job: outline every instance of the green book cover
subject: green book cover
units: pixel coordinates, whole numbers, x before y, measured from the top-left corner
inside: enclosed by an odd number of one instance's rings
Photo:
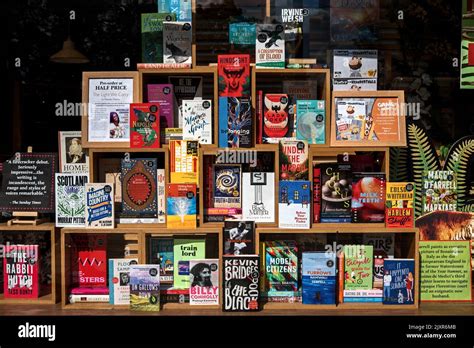
[[[176,21],[176,14],[172,13],[145,13],[141,15],[141,28],[142,50],[142,63],[163,63],[163,21]]]
[[[179,289],[187,289],[190,287],[189,266],[189,261],[197,259],[205,259],[205,239],[174,239],[174,245],[173,249],[174,255],[174,259],[173,276],[174,280],[173,287]]]
[[[265,249],[265,260],[266,288],[269,293],[294,292],[298,291],[298,249],[295,241],[267,241]]]
[[[353,290],[357,289],[364,290],[369,290],[373,289],[373,246],[369,245],[344,245],[345,267],[345,284],[344,288],[347,290]]]

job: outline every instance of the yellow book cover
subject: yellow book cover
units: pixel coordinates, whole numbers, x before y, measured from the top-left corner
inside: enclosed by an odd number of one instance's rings
[[[415,186],[413,182],[386,182],[386,202],[385,217],[386,227],[391,227],[414,228],[414,208]]]
[[[199,146],[197,141],[183,140],[170,140],[169,146],[170,156],[170,181],[173,183],[198,183],[199,176],[198,175],[199,160],[198,155],[198,150]]]

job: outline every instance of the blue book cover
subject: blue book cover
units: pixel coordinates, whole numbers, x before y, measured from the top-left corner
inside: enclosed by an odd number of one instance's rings
[[[252,116],[250,98],[232,97],[219,97],[219,147],[226,148],[252,147]]]
[[[227,98],[229,97],[219,97],[219,111],[218,124],[219,128],[218,135],[218,146],[221,148],[225,148],[229,147],[228,142],[228,113],[227,109],[228,107]]]
[[[335,304],[336,294],[336,260],[335,253],[329,252],[304,252],[302,255],[302,304]]]
[[[229,43],[237,45],[251,45],[255,46],[256,38],[256,24],[247,22],[236,22],[234,23],[229,23]]]
[[[306,229],[310,228],[310,181],[280,181],[279,194],[279,228],[285,228]]]
[[[157,1],[158,9],[158,13],[170,13],[171,11],[170,4],[170,0],[159,0]]]
[[[385,259],[384,262],[383,291],[384,294],[383,299],[383,304],[414,304],[415,290],[415,263],[413,259]]]
[[[310,144],[325,144],[325,100],[297,100],[296,132],[296,138],[300,140],[306,140]]]
[[[382,297],[344,297],[343,302],[346,303],[369,303],[367,302],[374,303],[382,303]]]

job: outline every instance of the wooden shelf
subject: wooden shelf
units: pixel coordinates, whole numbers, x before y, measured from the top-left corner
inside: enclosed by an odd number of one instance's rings
[[[283,69],[274,69],[256,68],[252,68],[254,69],[256,73],[261,74],[326,74],[331,75],[331,73],[330,69],[316,68],[312,68],[304,69],[306,68],[294,69],[287,68]]]
[[[47,305],[51,305],[56,303],[55,298],[53,298],[53,293],[48,293],[50,294],[43,295],[37,298],[30,298],[26,299],[18,298],[9,298],[5,299],[4,294],[0,294],[0,304],[3,305],[30,305],[34,304]]]
[[[266,310],[336,310],[337,308],[336,304],[330,305],[317,305],[303,304],[300,302],[290,303],[268,302],[264,304],[263,305],[263,309]]]
[[[167,68],[163,69],[159,68],[153,69],[138,69],[139,74],[164,74],[183,75],[188,74],[186,75],[195,74],[214,74],[217,70],[217,66],[194,66],[196,67],[183,69],[181,68],[171,69]]]
[[[417,233],[418,229],[416,228],[387,228],[384,223],[314,223],[310,229],[281,229],[277,227],[257,227],[258,233],[286,233],[290,234],[307,233]]]

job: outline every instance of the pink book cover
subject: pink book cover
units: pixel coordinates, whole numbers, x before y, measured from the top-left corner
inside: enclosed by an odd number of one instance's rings
[[[4,298],[39,298],[39,282],[38,278],[39,266],[39,254],[38,245],[5,245],[5,258],[3,263],[4,281]]]
[[[95,288],[91,287],[82,287],[84,288],[76,287],[78,288],[74,288],[71,290],[71,294],[76,295],[96,295],[109,294],[109,290],[108,288],[100,287]]]

